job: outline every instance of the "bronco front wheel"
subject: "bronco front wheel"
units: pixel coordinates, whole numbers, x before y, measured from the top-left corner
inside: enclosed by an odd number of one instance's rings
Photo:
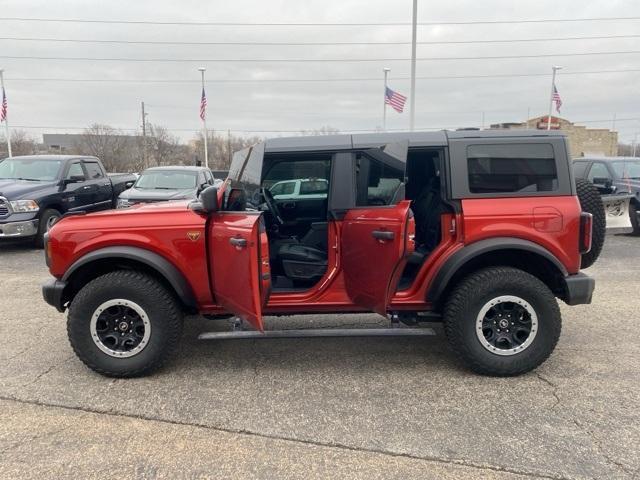
[[[106,376],[129,377],[145,375],[162,366],[174,351],[182,332],[182,315],[174,298],[161,283],[149,275],[139,272],[122,270],[108,273],[93,280],[80,290],[70,305],[67,326],[70,343],[78,357],[91,369]]]
[[[509,267],[491,267],[473,273],[461,281],[452,292],[445,307],[444,323],[446,336],[451,346],[469,368],[478,373],[497,376],[508,376],[522,374],[535,368],[545,361],[554,349],[561,331],[561,316],[555,297],[546,285],[537,278],[521,270]]]

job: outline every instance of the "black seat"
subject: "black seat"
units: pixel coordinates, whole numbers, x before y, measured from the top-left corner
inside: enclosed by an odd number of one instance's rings
[[[311,246],[298,243],[285,243],[280,246],[278,252],[278,256],[282,264],[283,271],[287,277],[293,280],[306,281],[318,281],[324,274],[327,267],[327,252]]]

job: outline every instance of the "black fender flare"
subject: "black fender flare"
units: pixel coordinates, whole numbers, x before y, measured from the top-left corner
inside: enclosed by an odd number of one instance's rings
[[[129,246],[114,246],[99,249],[88,253],[77,260],[68,268],[62,278],[62,282],[67,282],[78,269],[95,261],[107,259],[122,259],[133,260],[144,264],[154,270],[166,280],[175,291],[181,301],[188,307],[193,308],[197,308],[197,303],[195,297],[191,288],[183,274],[170,262],[162,256],[154,252],[142,248]]]
[[[455,252],[440,268],[432,281],[427,294],[427,299],[431,302],[437,302],[441,297],[456,272],[468,262],[481,255],[491,252],[503,250],[519,250],[534,253],[544,258],[552,263],[565,278],[568,274],[567,269],[550,251],[536,243],[526,240],[513,237],[497,237],[472,243]]]

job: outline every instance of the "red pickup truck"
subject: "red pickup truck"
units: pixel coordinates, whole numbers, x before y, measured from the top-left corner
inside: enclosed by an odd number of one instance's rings
[[[595,281],[579,271],[594,262],[602,245],[603,208],[590,186],[574,182],[565,138],[559,133],[478,131],[325,136],[271,139],[235,154],[227,180],[220,188],[208,187],[197,201],[135,206],[125,210],[73,216],[60,220],[46,236],[46,261],[54,278],[43,286],[44,299],[60,311],[69,310],[67,327],[72,348],[87,366],[105,375],[123,377],[147,374],[163,364],[177,345],[182,331],[182,315],[196,313],[210,317],[235,316],[232,331],[201,334],[202,338],[318,335],[420,335],[430,332],[423,322],[442,321],[449,343],[469,367],[480,374],[515,375],[534,369],[552,353],[561,332],[561,318],[556,297],[571,305],[590,302]],[[374,311],[390,318],[390,329],[276,331],[265,328],[264,315]],[[273,194],[269,188],[281,182],[304,179],[313,194]]]

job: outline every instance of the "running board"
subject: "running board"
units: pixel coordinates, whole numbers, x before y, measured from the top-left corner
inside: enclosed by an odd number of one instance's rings
[[[317,337],[393,337],[416,336],[432,336],[437,334],[432,328],[425,327],[423,328],[400,328],[343,329],[334,329],[330,328],[326,329],[270,330],[262,332],[251,330],[244,330],[213,332],[207,332],[203,333],[198,336],[198,340],[252,339],[269,338],[294,338]]]

